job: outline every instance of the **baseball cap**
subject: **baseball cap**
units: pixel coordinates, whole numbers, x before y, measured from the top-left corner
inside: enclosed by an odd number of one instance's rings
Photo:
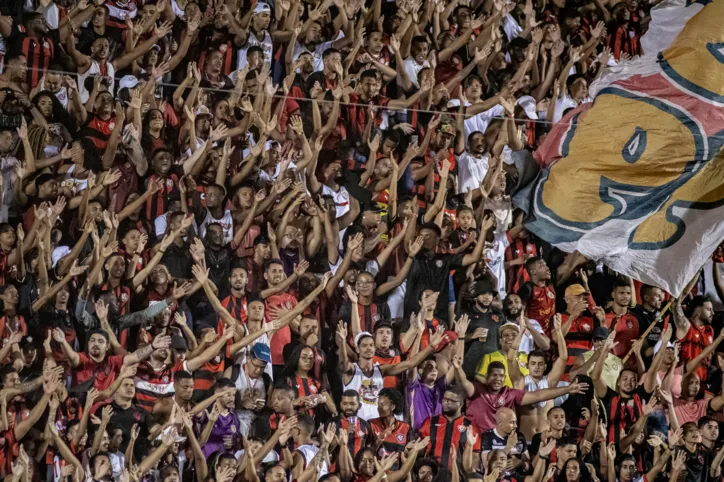
[[[441,122],[438,127],[437,131],[444,134],[454,135],[456,134],[456,130],[454,126],[450,123],[448,122]]]
[[[372,202],[365,203],[365,204],[362,209],[363,213],[364,211],[371,212],[376,212],[378,213],[384,211],[378,203],[374,201],[370,201]]]
[[[172,337],[171,344],[171,348],[177,350],[188,350],[188,346],[186,341],[184,337],[177,335]]]
[[[502,335],[503,332],[508,329],[512,329],[518,332],[520,331],[520,327],[515,323],[509,322],[505,323],[499,327],[498,332],[499,330],[499,335]]]
[[[139,81],[135,76],[131,75],[124,75],[119,81],[119,89],[127,88],[130,89],[134,88],[138,85]]]
[[[662,343],[660,339],[655,345],[653,351],[654,354],[656,354],[660,349],[662,345]],[[675,348],[675,344],[670,341],[668,342],[667,343],[666,348]]]
[[[271,242],[267,236],[262,234],[260,234],[255,237],[253,242],[253,246],[256,246],[260,244],[269,245],[271,244]]]
[[[257,2],[254,9],[253,14],[257,14],[265,12],[271,12],[270,6],[267,4],[263,2]]]
[[[595,328],[593,332],[592,337],[594,339],[604,339],[608,338],[609,334],[609,330],[607,327],[603,326],[598,326],[600,327]]]
[[[270,348],[266,345],[262,343],[256,343],[251,350],[251,355],[255,358],[266,363],[271,363],[271,357]]]
[[[374,325],[374,331],[377,331],[378,329],[385,328],[393,329],[392,323],[388,320],[381,320]]]
[[[436,348],[436,351],[439,351],[446,347],[449,344],[454,344],[458,339],[457,334],[452,330],[447,330],[444,332],[445,336],[441,342]]]
[[[582,285],[578,284],[572,284],[566,288],[564,295],[565,297],[572,296],[577,296],[583,294],[587,294],[588,292]]]
[[[527,117],[530,119],[536,120],[539,118],[537,112],[537,104],[534,98],[531,96],[526,95],[521,97],[517,100],[516,104],[523,108]]]
[[[20,348],[33,347],[35,347],[35,342],[33,337],[31,336],[26,336],[21,339],[20,345],[19,343]]]
[[[42,185],[48,182],[56,180],[54,175],[48,173],[44,173],[35,178],[35,184],[37,190],[41,185]]]
[[[154,44],[151,48],[153,50],[160,51],[161,49],[161,48],[158,44]]]
[[[355,346],[357,347],[359,344],[360,339],[366,336],[374,338],[373,337],[371,333],[364,331],[365,332],[360,332],[355,338]]]
[[[206,105],[200,105],[197,109],[195,114],[196,116],[203,115],[207,115],[211,116],[212,115]]]

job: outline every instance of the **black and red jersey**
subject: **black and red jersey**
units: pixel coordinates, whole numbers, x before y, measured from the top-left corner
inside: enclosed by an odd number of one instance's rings
[[[467,427],[472,426],[472,422],[465,416],[461,416],[451,421],[441,415],[437,415],[429,418],[423,424],[419,431],[421,437],[430,437],[430,441],[428,449],[428,456],[432,457],[439,463],[447,467],[450,467],[450,458],[451,450],[459,450],[459,454],[463,452],[467,438]],[[473,426],[473,429],[478,436],[477,440],[473,448],[474,451],[481,452],[481,437],[478,429]]]
[[[524,283],[518,293],[526,307],[526,316],[539,322],[545,333],[549,333],[550,322],[556,313],[556,294],[553,286],[549,283],[541,287],[534,284],[529,281]]]
[[[353,458],[355,457],[360,450],[367,446],[372,445],[373,441],[373,430],[369,422],[361,418],[357,417],[346,418],[339,415],[328,422],[335,425],[337,431],[344,430],[348,431],[348,449]]]
[[[404,452],[405,448],[411,437],[411,428],[409,424],[396,420],[393,430],[384,438],[378,452],[379,457],[397,452]],[[376,418],[369,421],[376,438],[380,438],[388,428],[381,418]]]

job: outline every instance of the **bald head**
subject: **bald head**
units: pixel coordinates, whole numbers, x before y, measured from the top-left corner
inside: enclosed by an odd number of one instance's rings
[[[508,435],[515,432],[517,428],[517,418],[515,413],[511,408],[499,408],[496,414],[496,428],[499,434],[507,436]]]

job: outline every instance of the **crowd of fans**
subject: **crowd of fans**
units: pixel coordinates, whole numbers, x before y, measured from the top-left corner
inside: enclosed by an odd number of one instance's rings
[[[576,252],[564,254],[526,230],[523,213],[511,200],[538,173],[533,151],[568,110],[589,101],[588,85],[608,67],[637,55],[655,2],[632,0],[277,0],[271,3],[230,0],[1,0],[0,190],[0,474],[6,481],[223,482],[707,482],[721,480],[722,367],[724,334],[698,278],[677,298],[622,276]]]

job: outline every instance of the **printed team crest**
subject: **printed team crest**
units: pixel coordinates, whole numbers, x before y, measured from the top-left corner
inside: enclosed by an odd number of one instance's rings
[[[549,291],[547,293],[547,297],[551,299],[555,298],[555,294],[553,292]]]
[[[632,321],[630,320],[627,321],[627,326],[629,329],[633,329],[634,326]]]
[[[587,332],[590,332],[592,328],[590,324],[586,323],[582,324],[582,329]]]
[[[466,427],[462,424],[457,427],[457,428],[460,433],[462,433],[466,431]]]
[[[317,387],[313,385],[309,387],[309,389],[311,393],[316,394],[317,392]]]
[[[374,322],[376,322],[380,320],[381,318],[382,317],[378,314],[374,314],[372,318]]]
[[[124,303],[128,301],[128,294],[124,292],[124,293],[121,294],[121,299]]]
[[[491,319],[495,322],[497,323],[500,320],[499,316],[494,314],[495,315],[491,315]]]
[[[231,426],[231,431],[232,433],[236,433],[236,426],[232,425]]]
[[[454,65],[458,65],[460,62],[460,61],[457,56],[454,56],[452,60]]]
[[[165,384],[169,382],[169,377],[165,375],[162,378],[162,382]]]
[[[115,121],[113,121],[109,123],[109,129],[112,131],[115,127]]]
[[[220,52],[225,53],[227,51],[228,47],[228,45],[226,44],[221,44],[219,47],[219,51],[222,51]]]
[[[173,180],[169,178],[169,179],[166,180],[166,184],[169,189],[173,188],[174,182],[173,184]]]
[[[402,443],[404,441],[404,437],[403,434],[398,434],[397,433],[396,438],[399,443]]]
[[[357,433],[357,437],[360,438],[364,437],[364,432],[362,431],[358,431]]]
[[[436,267],[438,268],[442,268],[443,264],[443,261],[441,260],[437,260],[436,263]]]

